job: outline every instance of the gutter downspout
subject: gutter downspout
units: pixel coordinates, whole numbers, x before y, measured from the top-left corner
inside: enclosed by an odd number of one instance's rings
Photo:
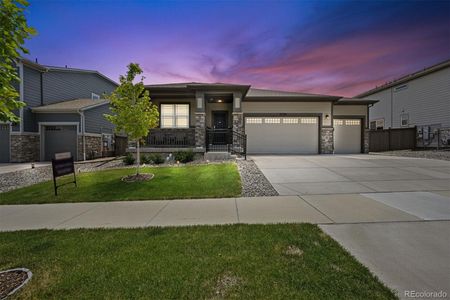
[[[83,161],[86,161],[86,148],[85,131],[85,119],[84,112],[82,110],[78,110],[79,115],[80,113],[81,129],[82,133],[83,153]]]

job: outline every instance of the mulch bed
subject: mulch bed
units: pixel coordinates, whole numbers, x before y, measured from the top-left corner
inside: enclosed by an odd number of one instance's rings
[[[11,294],[22,285],[29,279],[29,274],[26,270],[18,269],[14,269],[16,270],[11,270],[0,272],[0,299],[4,299]]]

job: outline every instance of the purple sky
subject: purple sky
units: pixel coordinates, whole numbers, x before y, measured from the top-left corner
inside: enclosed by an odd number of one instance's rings
[[[184,82],[189,81],[243,83],[256,87],[351,96],[372,88],[385,82],[450,58],[450,1],[201,1],[31,1],[28,13],[29,22],[40,33],[26,44],[30,50],[29,59],[38,58],[38,63],[79,68],[96,69],[115,80],[126,71],[126,64],[137,61],[145,71],[146,83]]]

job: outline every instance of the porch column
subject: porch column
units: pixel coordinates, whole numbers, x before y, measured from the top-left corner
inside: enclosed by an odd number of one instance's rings
[[[243,134],[244,134],[244,121],[242,109],[242,93],[238,92],[234,92],[236,93],[233,93],[233,111],[232,115],[233,121],[233,148],[240,148],[244,146],[242,145],[241,144],[242,140],[237,137],[234,133]]]
[[[205,104],[204,93],[202,92],[196,92],[196,99],[195,122],[195,142],[196,148],[200,148],[205,149],[206,121]]]

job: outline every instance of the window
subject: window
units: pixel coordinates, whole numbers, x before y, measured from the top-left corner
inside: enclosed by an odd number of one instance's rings
[[[283,124],[298,124],[299,122],[298,118],[283,118]]]
[[[265,123],[268,124],[280,124],[281,122],[280,118],[265,118]]]
[[[317,118],[301,118],[301,124],[316,124],[317,122]]]
[[[345,120],[345,125],[355,126],[359,126],[360,124],[360,120]]]
[[[333,122],[334,122],[334,126],[344,125],[344,120],[340,119],[334,119]]]
[[[189,104],[161,104],[161,128],[189,128]]]
[[[99,95],[95,93],[91,93],[91,99],[94,100],[99,100],[100,99],[100,95]]]
[[[402,127],[406,127],[409,126],[409,114],[405,113],[400,115],[401,125]]]
[[[370,130],[376,130],[377,129],[376,125],[376,121],[371,121],[369,126],[370,128]]]
[[[252,118],[248,117],[247,119],[246,117],[246,123],[249,124],[262,124],[262,118]]]

